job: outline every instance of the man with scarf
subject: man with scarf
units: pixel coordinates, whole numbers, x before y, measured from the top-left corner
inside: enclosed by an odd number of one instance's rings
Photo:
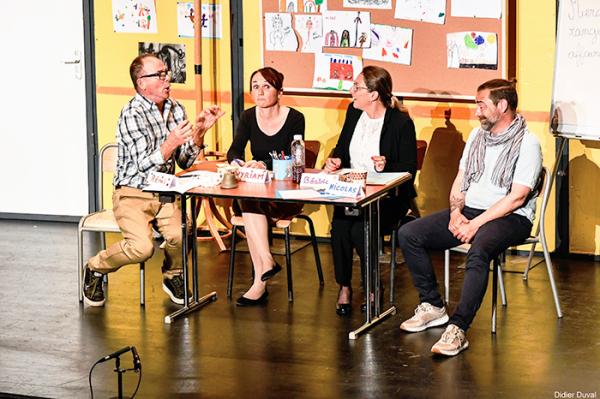
[[[449,323],[441,338],[431,349],[433,353],[454,356],[469,346],[465,334],[482,302],[487,286],[490,262],[509,247],[520,243],[529,236],[534,218],[537,192],[533,192],[542,168],[541,148],[538,140],[528,129],[524,118],[516,112],[518,98],[514,83],[503,79],[495,79],[484,83],[478,87],[476,98],[476,114],[482,127],[473,129],[467,141],[450,194],[450,208],[406,224],[399,231],[399,242],[419,296],[420,302],[413,317],[403,322],[400,327],[403,331],[416,332]],[[459,302],[454,313],[449,318],[439,291],[433,267],[427,250],[445,250],[464,243],[471,243],[467,257],[463,287]]]

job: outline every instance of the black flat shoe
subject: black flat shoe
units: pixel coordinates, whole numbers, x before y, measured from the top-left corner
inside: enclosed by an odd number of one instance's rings
[[[336,305],[336,314],[340,316],[345,317],[350,315],[352,310],[351,306],[352,300],[352,290],[350,287],[349,303],[342,304],[338,303]],[[341,287],[340,290],[341,292]]]
[[[236,305],[242,307],[261,306],[267,303],[268,297],[268,292],[266,291],[257,299],[252,299],[244,297],[243,295],[239,297],[236,301]]]
[[[261,281],[266,281],[272,278],[273,277],[282,270],[282,267],[277,263],[276,262],[272,269],[269,270],[263,273],[261,277]]]
[[[336,304],[336,314],[343,317],[350,316],[351,312],[351,304],[349,303],[347,304]]]
[[[380,290],[380,306],[383,306],[384,302],[384,287],[382,286]],[[367,306],[366,301],[361,304],[361,312],[366,312]],[[373,310],[375,305],[373,298],[371,301],[371,306]]]

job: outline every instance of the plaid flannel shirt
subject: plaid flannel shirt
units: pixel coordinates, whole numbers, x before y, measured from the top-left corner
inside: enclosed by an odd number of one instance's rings
[[[113,181],[114,186],[128,186],[136,188],[143,188],[148,172],[153,171],[173,174],[175,170],[175,161],[182,168],[190,167],[200,152],[200,148],[192,141],[184,144],[177,149],[169,159],[164,160],[159,146],[165,142],[168,135],[179,123],[187,118],[185,110],[181,104],[171,99],[166,100],[162,114],[156,104],[138,93],[122,110],[119,119],[116,135],[118,147],[118,157],[116,171]]]

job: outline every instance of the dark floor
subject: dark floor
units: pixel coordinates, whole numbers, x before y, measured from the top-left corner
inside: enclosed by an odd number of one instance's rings
[[[340,319],[334,311],[337,289],[333,279],[330,248],[323,243],[320,249],[326,280],[324,289],[318,286],[310,247],[294,254],[295,303],[288,305],[284,272],[271,282],[269,304],[264,308],[238,308],[225,297],[228,253],[217,253],[215,244],[202,244],[199,249],[201,261],[209,261],[201,270],[201,293],[216,290],[220,299],[187,318],[165,326],[162,317],[176,309],[161,291],[158,257],[147,266],[147,303],[144,309],[138,303],[138,268],[130,265],[111,276],[107,305],[103,308],[86,308],[78,303],[76,288],[76,225],[70,224],[0,221],[0,392],[56,398],[89,398],[88,371],[96,359],[124,346],[135,345],[144,364],[139,398],[307,397],[312,398],[489,398],[566,398],[597,397],[600,386],[600,266],[588,261],[558,261],[557,283],[565,317],[557,321],[544,265],[535,268],[526,284],[517,273],[505,273],[509,306],[499,311],[498,334],[490,335],[490,304],[489,293],[468,335],[471,347],[458,357],[447,359],[432,357],[429,350],[443,330],[439,328],[418,334],[405,334],[398,329],[400,322],[411,315],[418,300],[405,267],[400,267],[396,284],[398,313],[356,341],[348,341],[348,331],[361,325],[363,315],[356,310],[351,319]],[[93,373],[94,397],[103,398],[117,395],[113,360],[96,366]],[[249,256],[240,253],[234,294],[240,295],[249,279]],[[457,302],[463,271],[456,268],[462,256],[452,255],[451,309]],[[131,394],[139,376],[129,371],[124,378],[125,394]],[[511,257],[507,269],[522,269],[524,258]],[[441,279],[442,256],[434,255]],[[122,366],[131,367],[131,355],[125,354]],[[355,310],[362,300],[355,286]],[[389,268],[383,267],[385,280]]]

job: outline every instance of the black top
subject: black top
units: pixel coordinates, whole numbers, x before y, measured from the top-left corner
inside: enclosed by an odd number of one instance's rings
[[[244,154],[247,142],[250,141],[251,151],[253,160],[265,162],[268,169],[272,169],[272,159],[269,153],[275,150],[279,155],[283,151],[285,155],[291,155],[291,145],[294,135],[301,135],[304,139],[305,121],[303,114],[296,110],[290,107],[288,115],[281,129],[274,135],[270,136],[265,134],[258,125],[256,115],[256,106],[244,111],[240,117],[238,127],[231,146],[227,153],[227,159],[230,163],[233,159],[240,159],[245,160]]]
[[[401,185],[399,189],[398,197],[406,201],[416,197],[416,192],[414,188],[414,178],[416,172],[417,163],[416,136],[414,123],[406,113],[394,108],[387,108],[384,118],[380,140],[380,154],[386,157],[386,164],[383,172],[408,172],[412,174],[413,179]],[[363,111],[356,109],[352,103],[348,107],[344,124],[332,157],[341,159],[343,168],[350,168],[350,155],[349,151],[350,143],[359,119]]]

